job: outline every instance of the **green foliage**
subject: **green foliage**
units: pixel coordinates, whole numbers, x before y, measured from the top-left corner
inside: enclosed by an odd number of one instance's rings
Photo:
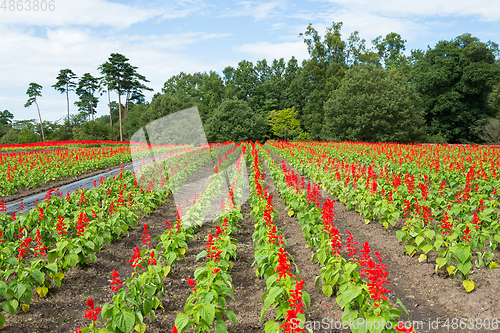
[[[85,73],[80,79],[76,90],[76,94],[78,95],[80,100],[74,103],[78,108],[78,110],[92,116],[92,120],[99,100],[94,94],[99,92],[101,89],[100,82],[98,78],[94,77],[89,73]]]
[[[478,141],[478,135],[484,127],[488,116],[492,116],[487,104],[487,96],[492,90],[493,85],[498,82],[500,67],[495,61],[495,53],[498,49],[498,45],[491,43],[481,43],[479,39],[468,34],[464,34],[450,41],[441,41],[432,49],[428,49],[425,53],[417,54],[415,64],[411,75],[417,91],[421,94],[426,112],[426,121],[430,134],[435,134],[441,132],[449,143],[469,143]]]
[[[388,71],[372,65],[360,65],[349,70],[342,81],[342,85],[325,105],[325,125],[323,129],[323,140],[343,140],[377,142],[397,142],[402,143],[423,141],[425,137],[423,111],[420,98],[408,82],[405,76],[396,71]]]
[[[405,50],[405,46],[406,40],[403,40],[399,34],[392,32],[388,34],[382,40],[382,36],[379,36],[372,41],[372,43],[377,51],[379,59],[386,69],[399,69],[403,72],[406,72],[408,68],[408,62],[406,57],[403,52]]]
[[[88,121],[80,126],[73,129],[73,135],[75,140],[109,140],[111,136],[111,129],[109,123],[104,124],[96,121]]]
[[[482,139],[487,143],[490,144],[500,144],[500,119],[496,118],[490,118],[483,131],[479,136]]]
[[[0,125],[3,125],[10,124],[12,120],[14,117],[12,113],[7,110],[3,110],[5,111],[0,111]]]
[[[42,97],[41,93],[42,87],[42,86],[36,83],[30,83],[26,93],[29,97],[28,101],[26,102],[24,106],[27,107],[31,106],[35,101],[36,104],[36,97]]]
[[[35,127],[31,124],[27,124],[29,125],[25,127],[18,133],[18,137],[17,142],[19,144],[29,143],[33,143],[42,141],[42,139],[40,135],[36,133],[35,132]]]
[[[447,143],[447,142],[443,135],[442,135],[440,131],[439,133],[432,135],[430,135],[428,134],[426,142],[430,143],[434,143],[443,144]]]
[[[6,134],[1,137],[0,140],[0,145],[17,144],[18,142],[18,138],[20,130],[12,128],[10,128],[6,133]]]
[[[290,108],[281,110],[272,110],[269,117],[269,125],[271,126],[272,132],[276,136],[283,139],[288,140],[295,137],[300,134],[301,130],[300,125],[300,120],[297,119],[298,112],[294,107]]]
[[[265,140],[269,129],[264,118],[256,113],[249,107],[248,102],[231,98],[230,100],[224,100],[214,112],[205,125],[205,130],[208,142],[218,142],[233,141],[237,142],[246,140],[261,141]]]

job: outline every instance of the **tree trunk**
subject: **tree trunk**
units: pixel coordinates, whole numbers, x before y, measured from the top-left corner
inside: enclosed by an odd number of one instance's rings
[[[112,114],[110,100],[109,85],[107,90],[108,98],[108,104],[110,112],[110,124],[112,130]]]
[[[124,118],[126,118],[128,114],[129,104],[129,99],[130,93],[131,92],[127,91],[126,100],[126,104],[125,109]]]
[[[94,120],[94,114],[92,102],[92,94],[90,94],[90,105],[92,117],[92,120]]]
[[[66,90],[67,98],[67,103],[68,119],[68,123],[69,129],[71,128],[70,121],[69,106],[69,97],[68,86]],[[43,130],[42,131],[43,133]]]
[[[34,100],[38,110],[39,118],[41,127],[42,139],[45,142],[43,127],[41,115],[40,113],[38,104],[36,100],[36,96]]]
[[[116,91],[118,92],[119,104],[119,119],[120,137],[120,141],[123,141],[122,123],[121,103],[121,90],[119,89]]]

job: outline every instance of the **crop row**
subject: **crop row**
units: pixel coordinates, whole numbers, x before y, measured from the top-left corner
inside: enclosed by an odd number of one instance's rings
[[[431,253],[437,253],[436,270],[446,267],[449,275],[461,275],[466,291],[472,291],[476,284],[470,278],[473,262],[478,267],[488,266],[495,269],[494,252],[500,242],[497,191],[499,181],[497,172],[500,161],[498,151],[490,148],[468,147],[451,148],[438,146],[409,146],[390,144],[324,143],[296,144],[274,142],[268,146],[287,159],[294,168],[321,184],[344,203],[349,210],[354,208],[365,216],[367,223],[376,219],[386,228],[393,226],[402,218],[404,227],[395,234],[405,245],[405,252],[412,256],[420,252],[419,261],[428,260]]]

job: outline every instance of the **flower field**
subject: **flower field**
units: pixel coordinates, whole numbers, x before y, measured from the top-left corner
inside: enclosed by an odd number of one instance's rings
[[[65,193],[54,190],[33,211],[0,216],[0,274],[1,332],[368,332],[495,331],[500,304],[492,292],[500,288],[498,272],[498,201],[499,151],[490,147],[377,144],[342,142],[269,142],[264,144],[247,142],[204,145],[200,147],[163,147],[163,151],[173,151],[166,160],[144,165],[134,173],[126,170],[94,184],[94,188]],[[117,146],[0,154],[0,163],[7,166],[0,189],[5,197],[10,182],[16,190],[37,173],[43,185],[42,167],[51,171],[50,177],[66,178],[77,172],[132,160],[130,155],[147,154],[147,147],[128,148]],[[188,194],[200,180],[206,180],[203,190]],[[439,325],[436,331],[429,326],[434,320]]]

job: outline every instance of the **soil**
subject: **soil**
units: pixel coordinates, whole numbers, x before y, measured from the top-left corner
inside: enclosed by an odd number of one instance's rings
[[[479,285],[470,293],[466,293],[459,280],[443,277],[436,274],[432,260],[427,263],[419,263],[417,256],[411,257],[402,254],[403,245],[399,244],[393,232],[389,232],[378,223],[365,224],[364,217],[354,211],[347,211],[343,204],[335,202],[336,213],[335,224],[344,240],[347,236],[346,230],[350,231],[358,243],[369,242],[372,252],[379,251],[388,269],[391,292],[388,299],[394,304],[399,297],[410,313],[412,321],[422,320],[424,325],[417,332],[448,332],[442,326],[436,330],[429,330],[428,322],[440,318],[441,324],[448,318],[487,318],[492,319],[500,315],[500,304],[496,293],[500,291],[500,270],[476,269],[472,279]],[[28,312],[17,311],[13,317],[3,311],[6,318],[6,325],[0,332],[74,332],[76,328],[90,324],[84,316],[87,298],[93,298],[98,308],[106,302],[111,302],[114,292],[110,290],[111,270],[117,270],[123,280],[129,277],[133,270],[125,263],[130,259],[134,247],[141,246],[143,225],[147,223],[152,239],[165,231],[165,221],[174,222],[176,209],[173,196],[169,196],[167,200],[154,212],[139,219],[137,226],[131,229],[128,236],[106,245],[97,255],[97,261],[84,268],[74,268],[67,273],[60,288],[52,287],[45,298],[33,301]],[[232,236],[237,240],[238,257],[231,271],[235,300],[228,299],[227,307],[233,309],[237,318],[237,325],[226,322],[230,332],[263,332],[265,322],[274,319],[275,311],[271,310],[266,314],[263,325],[259,324],[260,311],[263,305],[262,294],[266,291],[265,281],[256,277],[255,267],[251,267],[254,257],[252,238],[254,223],[250,216],[250,207],[248,202],[242,206],[243,218],[238,226],[238,232]],[[273,203],[280,216],[276,224],[280,227],[287,242],[286,249],[293,257],[298,269],[297,275],[305,281],[305,288],[311,296],[311,305],[306,314],[306,321],[321,323],[326,318],[335,322],[341,320],[341,311],[333,297],[328,298],[314,287],[314,281],[319,272],[319,265],[310,263],[311,254],[296,218],[287,216],[288,210],[279,196],[266,166],[263,171],[270,192],[273,196]],[[195,262],[196,255],[203,250],[208,233],[213,231],[212,223],[205,223],[190,242],[184,260],[180,260],[164,280],[169,289],[163,301],[164,310],[158,307],[156,320],[147,326],[146,332],[171,332],[177,313],[182,311],[186,300],[191,291],[185,279],[193,277],[194,270],[204,262]],[[314,332],[347,332],[337,329],[324,329],[320,327]],[[453,330],[449,327],[451,332],[483,332],[483,330]],[[322,191],[322,197],[334,199]],[[282,158],[273,154],[276,161],[280,162]],[[403,313],[402,320],[407,318]]]

